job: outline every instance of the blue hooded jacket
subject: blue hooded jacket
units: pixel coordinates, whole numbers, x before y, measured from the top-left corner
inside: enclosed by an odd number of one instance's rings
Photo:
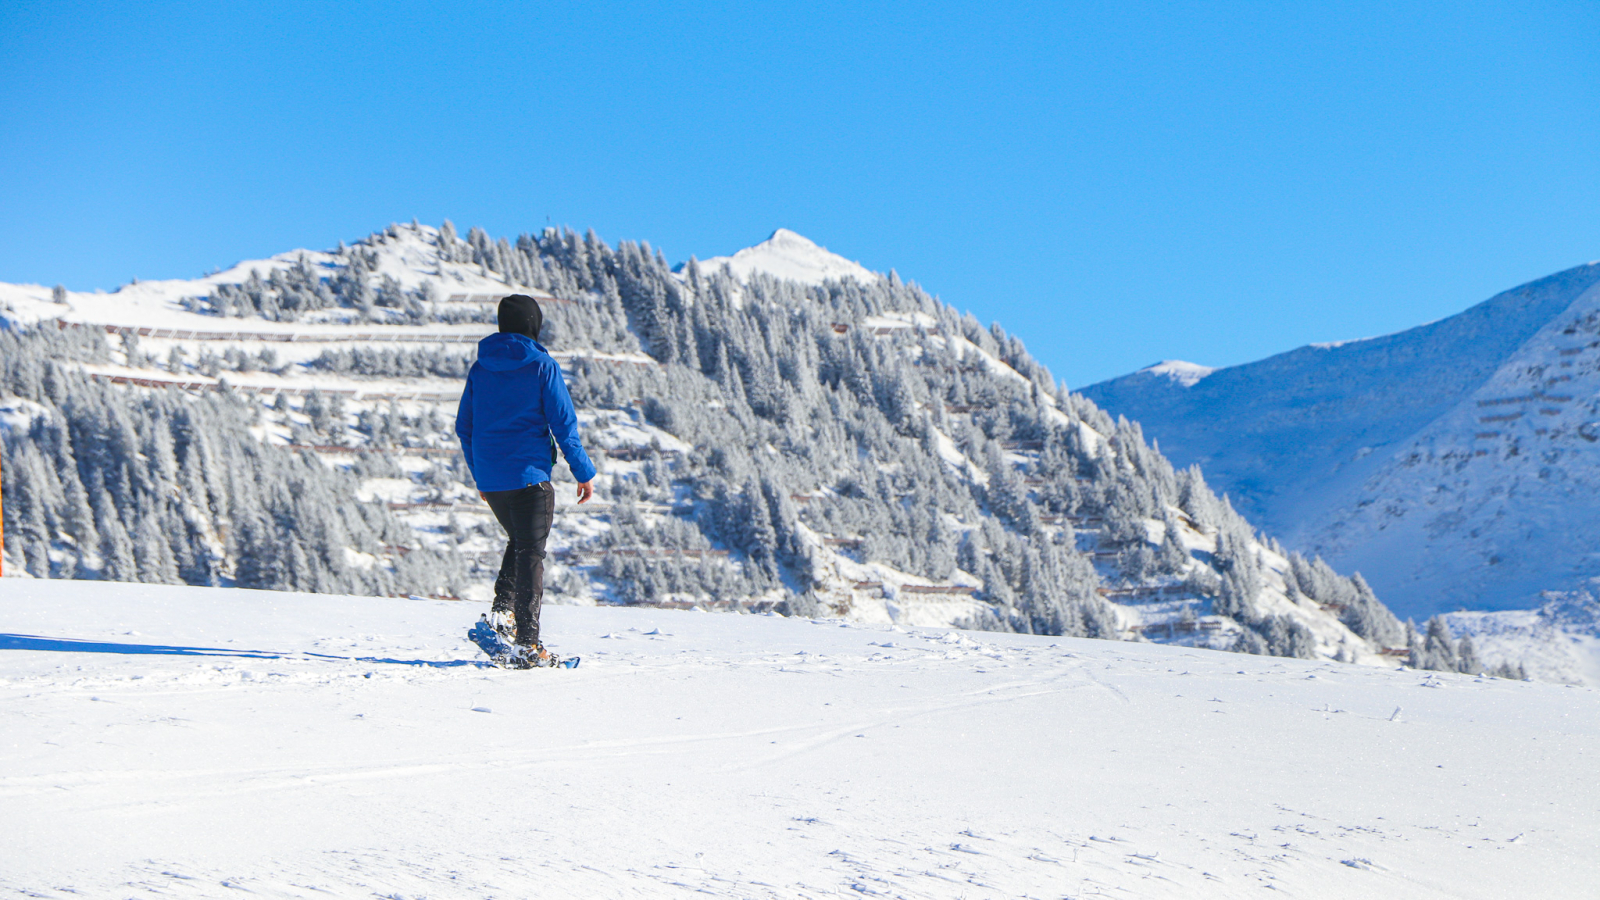
[[[455,426],[466,461],[481,491],[513,490],[550,480],[554,461],[551,435],[555,439],[579,483],[590,481],[597,472],[581,445],[576,414],[558,364],[539,343],[520,333],[495,333],[479,342],[478,360],[469,371]]]

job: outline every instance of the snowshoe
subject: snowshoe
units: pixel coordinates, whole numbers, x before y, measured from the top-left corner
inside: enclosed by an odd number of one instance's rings
[[[562,659],[541,646],[529,647],[519,646],[506,639],[494,624],[495,613],[481,615],[480,619],[468,633],[468,638],[484,652],[496,666],[513,669],[525,669],[550,667],[577,668],[580,657]]]
[[[580,657],[562,658],[540,645],[530,647],[519,645],[514,648],[517,659],[517,668],[576,668],[580,662]]]

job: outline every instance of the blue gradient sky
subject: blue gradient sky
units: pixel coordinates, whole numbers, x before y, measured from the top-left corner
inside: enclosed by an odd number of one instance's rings
[[[786,226],[874,269],[893,268],[954,304],[1020,335],[1057,376],[1079,386],[1173,356],[1214,365],[1243,362],[1305,343],[1385,333],[1451,314],[1512,285],[1600,256],[1600,7],[1592,3],[1092,4],[449,4],[95,4],[7,2],[0,14],[0,280],[110,289],[131,278],[191,277],[240,259],[358,238],[395,220],[482,226],[497,237],[557,224],[653,243],[672,261],[730,253]]]

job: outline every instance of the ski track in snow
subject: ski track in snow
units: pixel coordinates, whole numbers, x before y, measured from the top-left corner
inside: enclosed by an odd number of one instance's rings
[[[488,668],[464,635],[481,610],[477,604],[12,579],[0,583],[0,756],[0,896],[605,897],[1235,897],[1271,889],[1297,898],[1597,896],[1600,880],[1584,870],[1600,843],[1600,695],[1590,689],[1108,642],[643,609],[546,607],[546,639],[559,652],[584,656],[579,670],[517,672]]]

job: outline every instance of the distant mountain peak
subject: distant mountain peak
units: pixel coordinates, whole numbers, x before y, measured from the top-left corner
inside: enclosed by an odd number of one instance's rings
[[[756,246],[775,245],[792,245],[812,249],[823,249],[809,239],[791,230],[780,227],[773,232],[763,244]]]
[[[1181,360],[1164,360],[1158,363],[1139,370],[1140,373],[1166,378],[1183,387],[1191,387],[1215,371],[1215,368]]]
[[[874,282],[879,276],[858,263],[831,252],[806,237],[786,228],[777,228],[767,240],[739,251],[731,256],[715,257],[700,262],[701,271],[715,271],[726,265],[739,280],[747,280],[757,271],[776,277],[811,284],[820,284],[825,281],[852,278],[865,283]]]

